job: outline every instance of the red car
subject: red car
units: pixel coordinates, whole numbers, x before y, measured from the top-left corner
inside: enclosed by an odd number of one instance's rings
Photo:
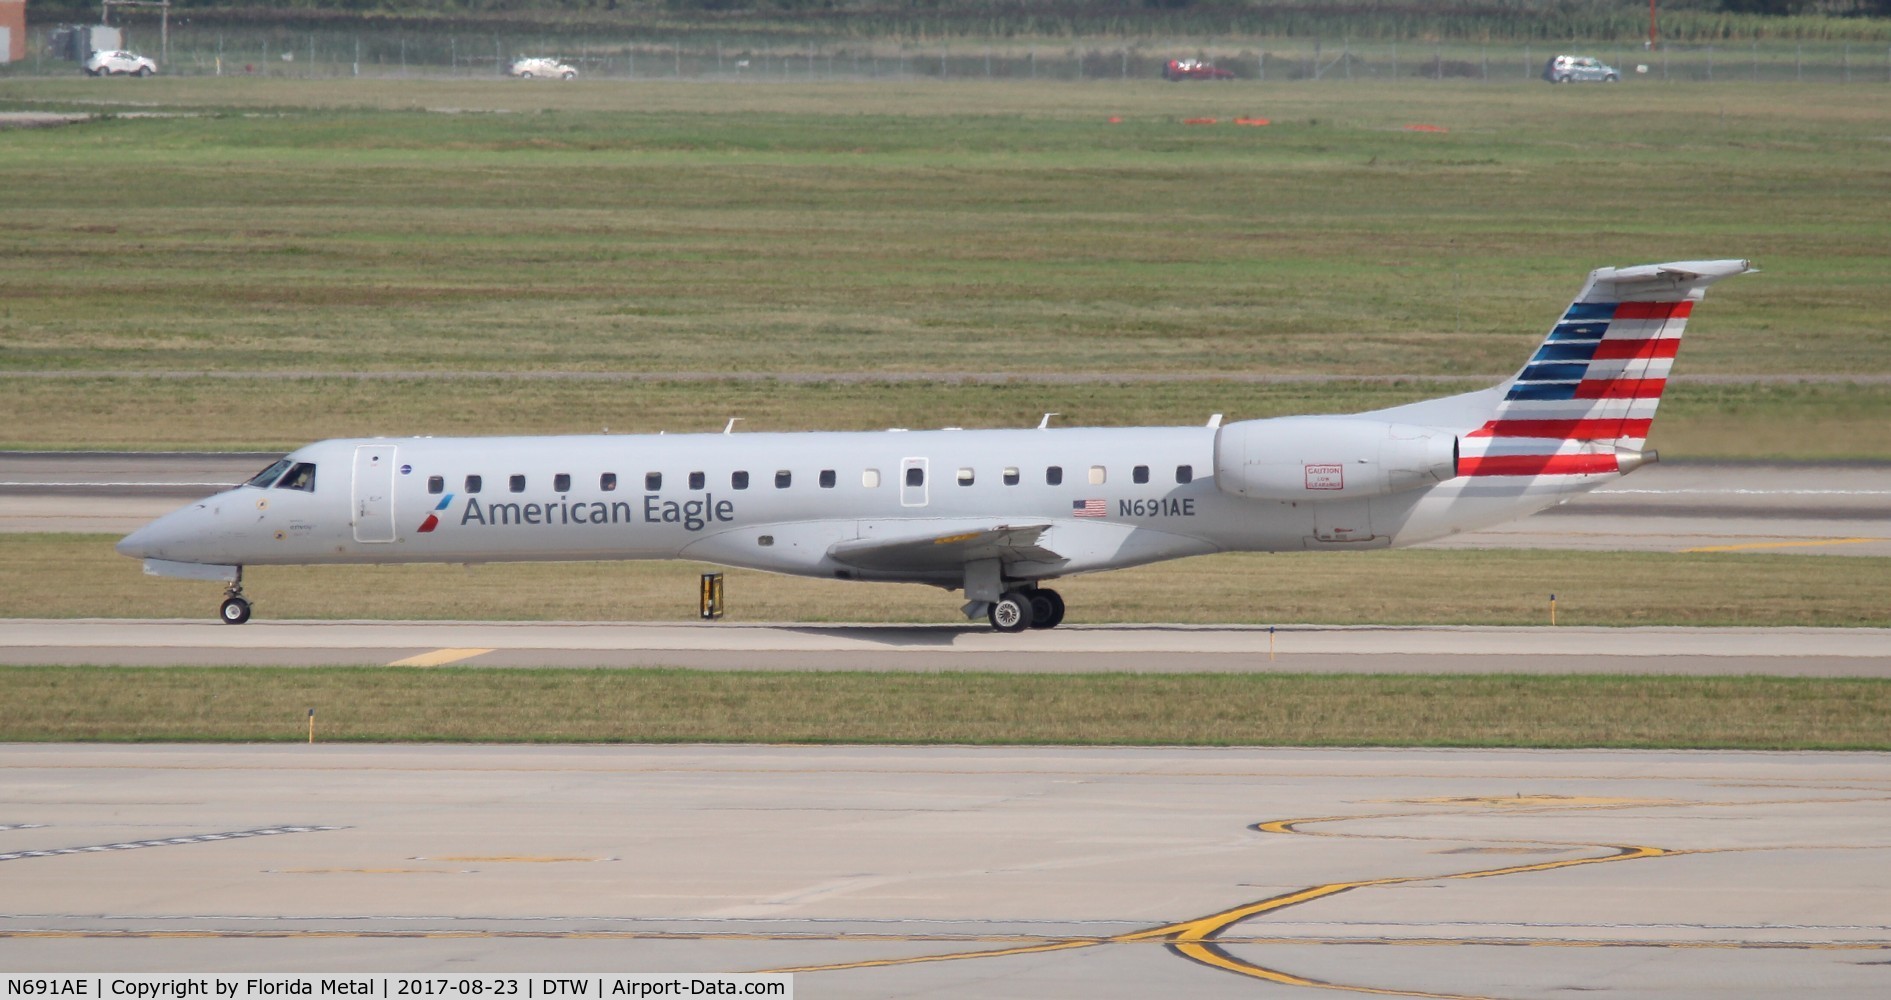
[[[1172,82],[1179,82],[1185,80],[1211,80],[1234,79],[1234,73],[1198,59],[1168,60],[1163,69],[1163,78]]]

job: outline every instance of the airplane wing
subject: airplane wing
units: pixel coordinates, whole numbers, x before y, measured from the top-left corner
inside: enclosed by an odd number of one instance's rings
[[[1064,562],[1066,557],[1038,544],[1041,535],[1052,526],[1046,524],[1030,525],[1004,525],[945,533],[936,533],[890,538],[864,538],[838,542],[827,552],[835,561],[862,569],[880,571],[916,571],[956,569],[976,560],[998,559],[1005,563],[1025,561],[1054,564]]]

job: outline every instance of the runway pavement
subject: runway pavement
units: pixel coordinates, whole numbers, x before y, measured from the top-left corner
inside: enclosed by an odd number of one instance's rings
[[[1281,627],[1134,625],[1063,627],[1052,631],[1003,634],[978,626],[823,626],[739,623],[593,623],[253,621],[240,627],[195,620],[0,620],[0,664],[197,665],[248,664],[282,666],[345,665],[539,667],[667,666],[706,669],[1094,672],[1265,672],[1765,674],[1779,676],[1891,676],[1891,630],[1798,628],[1378,627],[1304,625]]]
[[[1196,998],[1356,994],[1447,997],[1884,997],[1891,974],[1891,757],[1869,754],[1192,749],[656,747],[98,746],[8,746],[0,761],[0,968],[6,971],[285,972],[745,972],[794,970],[797,997]]]

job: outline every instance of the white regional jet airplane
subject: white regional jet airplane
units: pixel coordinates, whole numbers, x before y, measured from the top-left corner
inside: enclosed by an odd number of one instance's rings
[[[1345,550],[1408,545],[1519,518],[1616,479],[1656,457],[1643,446],[1688,317],[1709,284],[1753,269],[1747,260],[1718,260],[1597,269],[1518,374],[1490,389],[1353,415],[1301,416],[1178,427],[1049,429],[921,431],[328,440],[295,450],[243,485],[166,515],[121,540],[118,552],[145,560],[146,573],[228,582],[221,620],[240,625],[252,612],[242,590],[242,567],[283,564],[682,559],[825,578],[924,583],[965,593],[964,612],[1004,631],[1055,627],[1065,603],[1045,580],[1222,551]]]

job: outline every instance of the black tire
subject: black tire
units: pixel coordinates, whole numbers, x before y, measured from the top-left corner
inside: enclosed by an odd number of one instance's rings
[[[149,67],[141,67],[136,71],[135,75],[141,78],[150,76],[152,71]]]
[[[1031,629],[1051,629],[1060,624],[1065,614],[1065,603],[1056,591],[1046,588],[1038,588],[1028,593],[1032,610]]]
[[[237,625],[246,623],[251,617],[251,605],[245,599],[238,597],[232,597],[225,600],[222,604],[219,613],[220,619],[224,624]]]
[[[528,80],[534,78],[534,74],[529,71],[523,71],[519,73],[519,78]]]
[[[566,81],[574,80],[577,75],[575,71],[571,71],[567,70],[562,75],[562,79]]]
[[[1020,632],[1030,627],[1033,617],[1031,602],[1026,595],[1015,591],[1005,593],[988,608],[988,620],[995,631],[1011,633]]]
[[[1611,83],[1619,82],[1620,78],[1617,74],[1611,74],[1604,77],[1604,82]]]

